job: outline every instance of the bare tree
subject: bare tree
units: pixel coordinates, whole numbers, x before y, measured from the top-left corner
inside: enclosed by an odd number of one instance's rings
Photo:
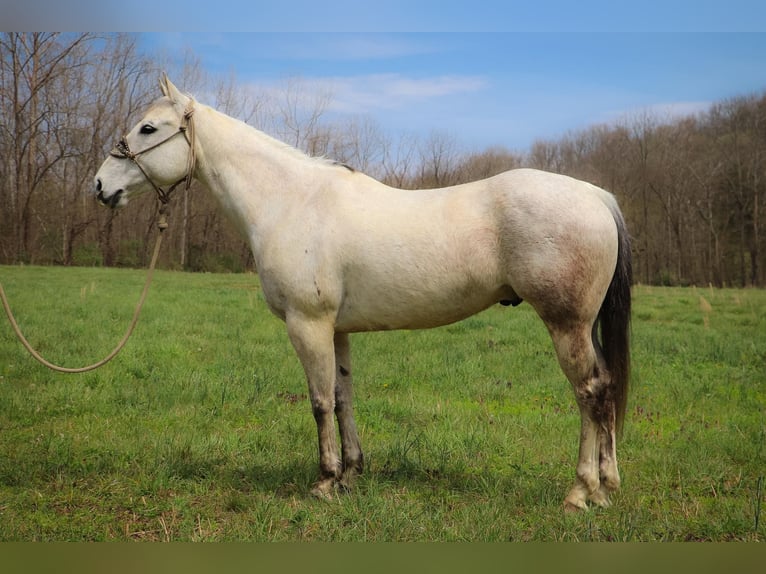
[[[67,129],[66,118],[59,113],[56,104],[57,89],[61,86],[63,77],[71,70],[83,65],[86,53],[85,45],[93,37],[89,34],[67,35],[52,33],[3,33],[0,37],[0,111],[2,115],[0,141],[4,157],[8,158],[3,180],[0,184],[0,200],[8,209],[4,210],[3,227],[11,232],[3,237],[3,252],[6,259],[16,260],[29,258],[32,203],[51,169],[66,156],[66,147],[55,143],[65,137],[63,131]]]
[[[306,81],[298,77],[290,77],[284,83],[277,106],[278,125],[276,127],[278,137],[287,143],[305,151],[311,155],[323,155],[327,148],[328,137],[327,132],[321,125],[321,118],[325,114],[332,99],[332,92],[329,86],[321,85],[309,86]]]
[[[456,169],[459,158],[458,143],[454,136],[444,131],[432,130],[427,138],[421,144],[418,151],[420,168],[418,187],[429,188],[444,187],[455,183],[456,177]]]
[[[511,169],[517,168],[522,165],[523,158],[501,147],[492,147],[480,153],[469,154],[456,169],[458,176],[460,182],[469,182],[490,177]]]
[[[711,108],[710,119],[715,133],[714,144],[722,164],[719,182],[727,200],[728,206],[736,215],[738,231],[738,261],[740,284],[758,285],[760,281],[761,223],[760,216],[766,173],[766,119],[764,112],[766,98],[742,97],[723,102]],[[749,253],[749,261],[745,258]]]
[[[346,122],[336,124],[333,132],[334,136],[331,140],[327,155],[342,162],[371,176],[381,178],[383,174],[380,168],[386,146],[386,138],[379,125],[370,117],[357,117],[350,117]]]
[[[381,170],[383,182],[398,188],[405,188],[413,185],[409,183],[415,178],[413,173],[418,149],[420,145],[418,136],[411,132],[400,133],[397,141],[392,138],[384,138]]]

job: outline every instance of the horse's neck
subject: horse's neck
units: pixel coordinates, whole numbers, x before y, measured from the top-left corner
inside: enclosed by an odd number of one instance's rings
[[[301,194],[310,193],[312,177],[312,161],[295,150],[290,149],[255,129],[204,105],[199,115],[195,112],[197,139],[199,143],[198,177],[220,202],[223,208],[256,250],[261,238],[278,225],[280,216],[294,201],[300,201]]]

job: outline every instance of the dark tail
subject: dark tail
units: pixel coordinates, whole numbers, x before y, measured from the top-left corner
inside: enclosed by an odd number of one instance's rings
[[[599,313],[602,349],[607,368],[611,375],[616,409],[616,428],[618,433],[622,432],[629,391],[630,369],[630,333],[631,311],[632,259],[630,238],[622,215],[615,203],[611,208],[618,231],[618,255],[616,268]]]

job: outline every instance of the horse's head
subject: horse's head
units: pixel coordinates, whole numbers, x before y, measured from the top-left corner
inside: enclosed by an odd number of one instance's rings
[[[141,120],[114,148],[96,173],[94,180],[96,197],[102,204],[113,208],[125,206],[130,196],[154,189],[162,201],[166,200],[167,192],[161,187],[170,185],[174,186],[185,180],[189,185],[194,169],[194,145],[191,118],[193,111],[193,100],[179,91],[167,78],[163,77],[160,83],[163,96],[152,105]]]

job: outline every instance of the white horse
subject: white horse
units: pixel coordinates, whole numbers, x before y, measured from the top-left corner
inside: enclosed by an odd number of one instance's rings
[[[318,429],[320,478],[311,492],[328,498],[338,486],[349,487],[363,468],[363,456],[352,410],[352,383],[349,334],[362,331],[431,328],[461,320],[497,303],[515,305],[525,300],[536,310],[550,332],[561,368],[572,385],[581,415],[580,447],[575,481],[564,502],[570,508],[587,508],[587,502],[608,506],[610,493],[619,487],[615,435],[623,420],[628,390],[631,252],[624,221],[613,196],[600,188],[568,177],[527,169],[514,170],[477,182],[440,189],[414,191],[394,189],[348,167],[306,155],[181,93],[165,76],[160,82],[163,94],[107,158],[94,178],[97,198],[111,208],[124,206],[131,196],[154,188],[163,197],[162,187],[195,178],[210,190],[249,242],[268,306],[283,321],[308,379],[311,405]],[[341,441],[339,458],[333,412],[337,418]]]

